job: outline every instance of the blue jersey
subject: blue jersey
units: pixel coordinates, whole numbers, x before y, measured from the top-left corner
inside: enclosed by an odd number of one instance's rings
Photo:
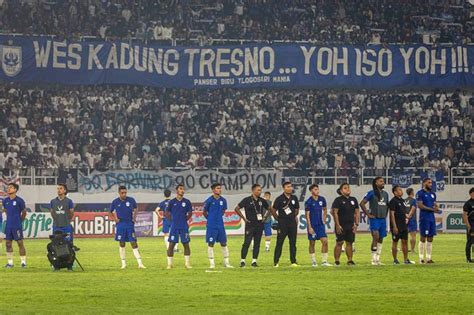
[[[435,193],[430,191],[426,191],[422,189],[422,190],[418,191],[416,195],[416,198],[417,202],[421,202],[424,206],[432,208],[434,208],[434,207],[436,200],[436,195]],[[420,216],[419,218],[420,222],[423,221],[430,221],[434,222],[435,220],[434,212],[432,211],[427,211],[420,208]]]
[[[227,203],[226,199],[221,196],[216,200],[212,195],[204,203],[204,210],[208,212],[207,227],[217,228],[220,227],[224,227],[223,216],[226,209],[227,211]]]
[[[13,199],[10,199],[10,197],[5,198],[3,201],[3,208],[5,209],[6,213],[6,227],[21,227],[22,223],[21,216],[22,211],[26,209],[25,203],[23,199],[17,196]]]
[[[313,226],[324,225],[323,218],[323,209],[327,207],[326,201],[324,197],[320,196],[319,195],[317,199],[315,199],[311,196],[306,200],[305,205],[305,211],[309,211],[310,213],[310,217],[311,225]]]
[[[161,202],[160,201],[158,208],[159,206],[159,211],[161,211],[165,212],[167,208],[170,201],[170,199],[166,199]],[[167,222],[168,221],[166,217],[167,216],[163,216],[163,222]]]
[[[117,217],[121,223],[132,223],[133,221],[133,210],[138,207],[137,206],[135,199],[130,197],[126,197],[125,200],[119,199],[121,198],[116,198],[112,203],[110,210],[110,212],[114,212],[115,211]]]
[[[188,229],[187,215],[192,212],[192,204],[188,199],[184,198],[180,200],[175,198],[169,201],[167,209],[166,207],[166,212],[170,212],[171,216],[171,227],[175,229]]]

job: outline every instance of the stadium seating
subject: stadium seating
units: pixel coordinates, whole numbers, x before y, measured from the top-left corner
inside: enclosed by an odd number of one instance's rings
[[[445,169],[456,166],[472,166],[474,154],[473,135],[473,96],[465,91],[420,93],[366,93],[307,90],[298,91],[274,90],[203,90],[163,90],[139,87],[30,87],[4,84],[0,89],[0,99],[2,135],[0,142],[0,169],[15,169],[19,167],[125,169],[130,168],[159,169],[167,167],[266,167],[300,169],[351,169],[360,167],[382,169],[398,167],[429,167]]]
[[[48,1],[2,0],[0,4],[0,31],[7,33],[38,34],[54,35],[76,40],[82,36],[95,36],[100,38],[121,39],[135,38],[139,40],[196,39],[206,43],[208,38],[213,40],[232,39],[259,40],[307,40],[323,42],[338,42],[364,44],[371,42],[400,43],[471,43],[473,38],[472,8],[467,0],[404,0],[395,5],[392,1],[382,0],[371,1],[367,0],[329,1],[288,0],[276,1],[248,0],[207,0],[185,1],[172,0],[160,1],[93,0],[75,1],[54,0]]]

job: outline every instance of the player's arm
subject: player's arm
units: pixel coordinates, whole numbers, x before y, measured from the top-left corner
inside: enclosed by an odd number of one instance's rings
[[[472,228],[469,222],[468,213],[469,205],[467,202],[463,207],[463,212],[462,214],[463,220],[466,226],[468,233]]]
[[[272,205],[269,206],[269,208],[274,219],[277,220],[278,220],[278,215],[276,210],[274,206],[275,204],[275,200]],[[278,201],[278,198],[277,199]]]
[[[417,201],[417,204],[418,208],[423,209],[421,210],[435,212],[435,209],[430,207],[425,206],[422,201]]]
[[[398,229],[395,218],[395,210],[391,208],[389,208],[390,216],[390,221],[391,223],[393,228],[393,232],[396,234],[398,234]]]
[[[70,220],[72,220],[74,216],[74,205],[72,201],[70,200],[69,199],[69,204],[68,215]]]
[[[335,227],[337,234],[341,234],[343,231],[342,226],[340,224],[338,213],[339,209],[337,208],[333,208],[332,211],[334,218],[335,223]]]
[[[313,235],[314,234],[315,234],[311,224],[310,213],[309,209],[306,208],[305,211],[305,215],[307,223],[308,229],[308,233]]]
[[[358,228],[359,224],[360,209],[357,207],[355,210],[354,217],[354,222],[353,231],[355,234]]]
[[[208,204],[209,203],[205,202],[203,208],[203,214],[206,219],[208,219]]]
[[[370,192],[361,200],[360,204],[359,204],[362,210],[366,215],[369,218],[375,218],[375,216],[369,213],[367,208],[366,205],[368,201],[372,198],[372,194]]]
[[[326,225],[327,219],[327,207],[324,207],[323,210],[323,224]]]
[[[187,220],[190,220],[192,217],[192,206],[189,202],[188,207],[187,216]]]
[[[23,222],[25,219],[27,214],[27,210],[25,206],[26,205],[23,205],[23,209],[21,211],[21,221]]]
[[[296,202],[296,207],[294,211],[293,210],[293,214],[296,218],[298,216],[300,208],[299,206],[299,202],[298,200],[294,201]]]
[[[51,216],[54,218],[52,219],[56,219],[56,213],[53,207],[52,201],[50,204],[50,210]]]
[[[241,206],[239,203],[235,208],[234,210],[244,222],[249,223],[251,222],[245,217],[241,211]]]
[[[158,217],[162,219],[164,214],[163,213],[164,211],[159,207],[161,206],[157,206],[155,210],[155,214],[156,213]]]
[[[116,223],[119,223],[119,220],[117,216],[114,208],[114,204],[112,204],[109,211],[112,218]]]
[[[408,214],[407,215],[407,219],[409,220],[415,215],[416,207],[417,206],[412,205]]]
[[[167,208],[163,209],[163,214],[166,219],[170,221],[171,221],[171,202],[169,202],[166,207]]]
[[[138,211],[137,207],[134,207],[133,210],[132,214],[132,218],[134,223],[136,222],[136,219]]]

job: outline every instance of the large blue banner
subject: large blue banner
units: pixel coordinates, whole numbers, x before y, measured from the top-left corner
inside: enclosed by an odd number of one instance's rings
[[[474,87],[474,46],[437,47],[418,45],[392,45],[356,46],[295,44],[194,47],[180,47],[132,44],[124,42],[108,42],[86,41],[78,42],[60,41],[42,37],[22,37],[0,36],[1,81],[71,84],[125,84],[175,88],[263,87],[268,88],[375,88],[379,89],[400,88],[437,88]]]

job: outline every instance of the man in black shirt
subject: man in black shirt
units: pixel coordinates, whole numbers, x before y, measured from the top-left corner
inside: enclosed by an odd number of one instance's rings
[[[345,242],[346,246],[345,250],[348,261],[347,265],[356,265],[353,261],[353,250],[352,245],[355,240],[355,236],[359,223],[359,205],[357,199],[351,196],[350,197],[351,191],[348,183],[342,183],[337,191],[340,196],[335,199],[332,206],[332,213],[335,221],[336,243],[334,251],[335,264],[340,266],[340,257],[343,243]]]
[[[471,256],[472,251],[472,247],[474,244],[474,186],[469,190],[470,198],[464,205],[463,208],[463,216],[464,222],[466,226],[467,232],[467,239],[465,251],[466,251],[466,258],[468,263],[474,263]]]
[[[388,205],[388,208],[390,212],[390,222],[392,237],[392,255],[394,260],[394,264],[398,265],[399,263],[397,256],[398,246],[398,242],[401,238],[403,244],[401,245],[405,264],[414,264],[408,258],[408,229],[406,211],[406,207],[404,203],[403,195],[403,191],[401,187],[396,185],[391,189],[394,196],[390,201]]]
[[[275,199],[272,209],[272,213],[275,219],[278,220],[277,241],[274,254],[274,266],[278,268],[283,246],[286,237],[288,236],[290,244],[290,256],[291,266],[298,266],[296,259],[297,224],[296,217],[299,212],[299,199],[293,194],[293,188],[291,182],[283,182],[283,193]]]
[[[234,209],[237,214],[245,221],[245,234],[244,241],[241,252],[241,267],[245,267],[245,261],[252,238],[254,241],[253,252],[252,267],[258,267],[257,263],[262,235],[264,228],[264,222],[270,214],[269,206],[266,200],[260,197],[262,190],[261,186],[255,183],[252,187],[252,195],[243,199]],[[242,207],[245,211],[245,217],[241,211]]]

